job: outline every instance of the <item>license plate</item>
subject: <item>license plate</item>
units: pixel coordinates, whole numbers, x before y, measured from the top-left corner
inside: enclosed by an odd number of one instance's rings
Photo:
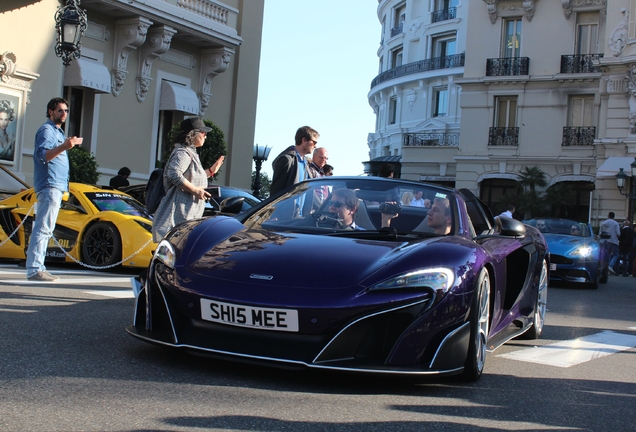
[[[553,263],[551,263],[550,266],[550,270],[552,271],[556,271],[557,267],[557,264]]]
[[[298,332],[298,314],[297,310],[286,309],[260,308],[201,299],[201,319],[209,321],[236,326],[279,331]]]

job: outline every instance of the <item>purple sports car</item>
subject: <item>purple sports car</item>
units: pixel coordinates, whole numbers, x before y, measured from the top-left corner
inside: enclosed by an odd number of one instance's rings
[[[218,216],[189,221],[174,228],[158,245],[146,280],[132,285],[137,297],[133,324],[126,329],[132,335],[147,342],[195,351],[217,357],[299,367],[407,375],[462,374],[466,380],[477,380],[483,372],[486,354],[514,337],[537,338],[541,335],[545,318],[550,256],[542,235],[535,229],[510,218],[493,218],[489,209],[468,190],[457,190],[424,183],[369,177],[326,177],[296,184],[236,217]],[[422,191],[422,198],[407,204],[409,197]]]

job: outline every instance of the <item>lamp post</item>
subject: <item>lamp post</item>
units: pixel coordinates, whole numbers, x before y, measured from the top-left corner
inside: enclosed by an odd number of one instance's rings
[[[59,7],[55,15],[56,29],[58,36],[55,47],[55,52],[58,57],[61,57],[65,66],[69,66],[74,58],[79,58],[81,53],[81,39],[87,27],[87,17],[85,12],[78,7],[81,0],[66,0],[65,6]]]
[[[630,165],[632,179],[630,183],[630,191],[622,192],[626,185],[627,175],[621,167],[616,175],[616,179],[617,187],[621,195],[629,197],[629,212],[628,219],[633,222],[632,217],[633,219],[634,211],[633,206],[636,199],[636,156],[633,161]]]
[[[260,190],[261,186],[260,173],[262,165],[262,162],[267,160],[270,152],[271,151],[271,147],[255,144],[253,152],[253,159],[255,162],[255,177],[253,187],[253,195],[258,198],[260,198]]]

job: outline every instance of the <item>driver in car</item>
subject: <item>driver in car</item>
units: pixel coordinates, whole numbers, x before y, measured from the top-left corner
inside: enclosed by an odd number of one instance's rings
[[[344,229],[363,230],[364,228],[359,227],[355,224],[354,217],[355,214],[358,209],[359,203],[354,191],[347,189],[337,189],[332,194],[329,204],[329,212],[337,214],[339,221],[340,228]]]
[[[359,230],[365,230],[365,228],[356,225],[354,218],[359,206],[359,201],[354,191],[343,188],[335,190],[332,194],[329,204],[329,212],[337,214],[339,221],[340,228],[344,229]],[[382,213],[382,227],[389,227],[391,219],[397,216],[397,214],[386,214]]]

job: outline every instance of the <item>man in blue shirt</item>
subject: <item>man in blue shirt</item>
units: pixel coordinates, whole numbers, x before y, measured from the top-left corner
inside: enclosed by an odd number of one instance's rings
[[[47,246],[53,232],[62,200],[63,193],[68,191],[69,167],[69,161],[66,151],[82,143],[82,138],[74,137],[66,138],[61,128],[68,115],[68,103],[63,98],[53,98],[47,105],[47,114],[48,120],[36,131],[34,154],[34,187],[37,197],[37,209],[27,252],[27,279],[33,281],[54,282],[60,278],[47,272],[44,262]]]

